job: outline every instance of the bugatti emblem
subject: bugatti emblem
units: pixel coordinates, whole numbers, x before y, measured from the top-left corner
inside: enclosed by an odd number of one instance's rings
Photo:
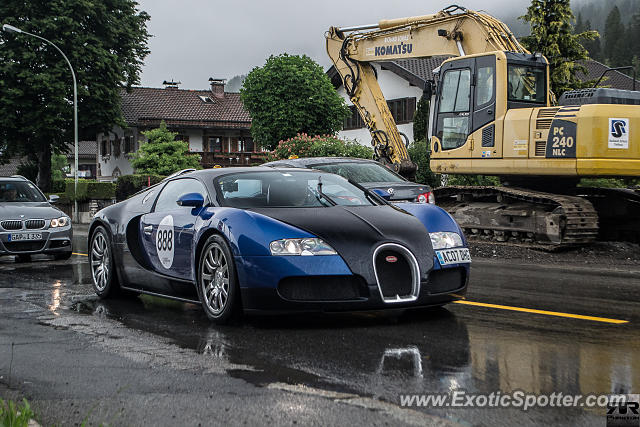
[[[386,257],[385,260],[390,263],[393,263],[397,262],[397,257],[390,255]]]

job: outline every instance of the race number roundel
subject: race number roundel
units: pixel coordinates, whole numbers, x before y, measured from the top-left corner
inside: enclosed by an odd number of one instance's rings
[[[164,268],[168,269],[172,266],[174,257],[174,233],[173,220],[172,216],[168,215],[161,220],[156,236],[156,248],[160,262]]]

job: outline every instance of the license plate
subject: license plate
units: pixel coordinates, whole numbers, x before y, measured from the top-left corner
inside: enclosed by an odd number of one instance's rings
[[[440,250],[435,252],[441,265],[455,264],[462,263],[471,263],[470,253],[468,248],[458,248],[454,249]]]
[[[15,241],[34,240],[42,240],[42,233],[20,233],[18,234],[10,234],[8,237],[8,241],[11,242]]]

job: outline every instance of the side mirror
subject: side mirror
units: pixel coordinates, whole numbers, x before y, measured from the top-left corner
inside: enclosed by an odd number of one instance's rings
[[[426,99],[430,100],[433,95],[434,91],[434,81],[429,80],[425,82],[425,86],[423,90],[423,96],[427,98]]]
[[[371,191],[385,200],[387,200],[387,201],[391,199],[391,194],[383,190],[379,189],[373,189],[369,191]]]
[[[180,206],[198,208],[202,207],[204,204],[204,197],[199,193],[186,193],[179,198],[176,203]]]
[[[53,194],[49,196],[48,202],[53,204],[57,203],[60,198],[58,195]]]

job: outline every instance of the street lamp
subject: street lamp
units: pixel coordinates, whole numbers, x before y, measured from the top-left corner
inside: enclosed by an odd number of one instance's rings
[[[77,89],[76,76],[73,68],[68,58],[60,48],[52,42],[40,36],[27,32],[8,24],[3,24],[2,30],[9,33],[14,33],[25,34],[41,40],[53,46],[63,57],[69,66],[72,75],[73,83],[73,93],[74,115],[74,143],[75,147],[74,160],[74,196],[74,214],[75,220],[77,223],[79,219],[78,216],[77,191],[78,179],[78,130],[77,107]]]

